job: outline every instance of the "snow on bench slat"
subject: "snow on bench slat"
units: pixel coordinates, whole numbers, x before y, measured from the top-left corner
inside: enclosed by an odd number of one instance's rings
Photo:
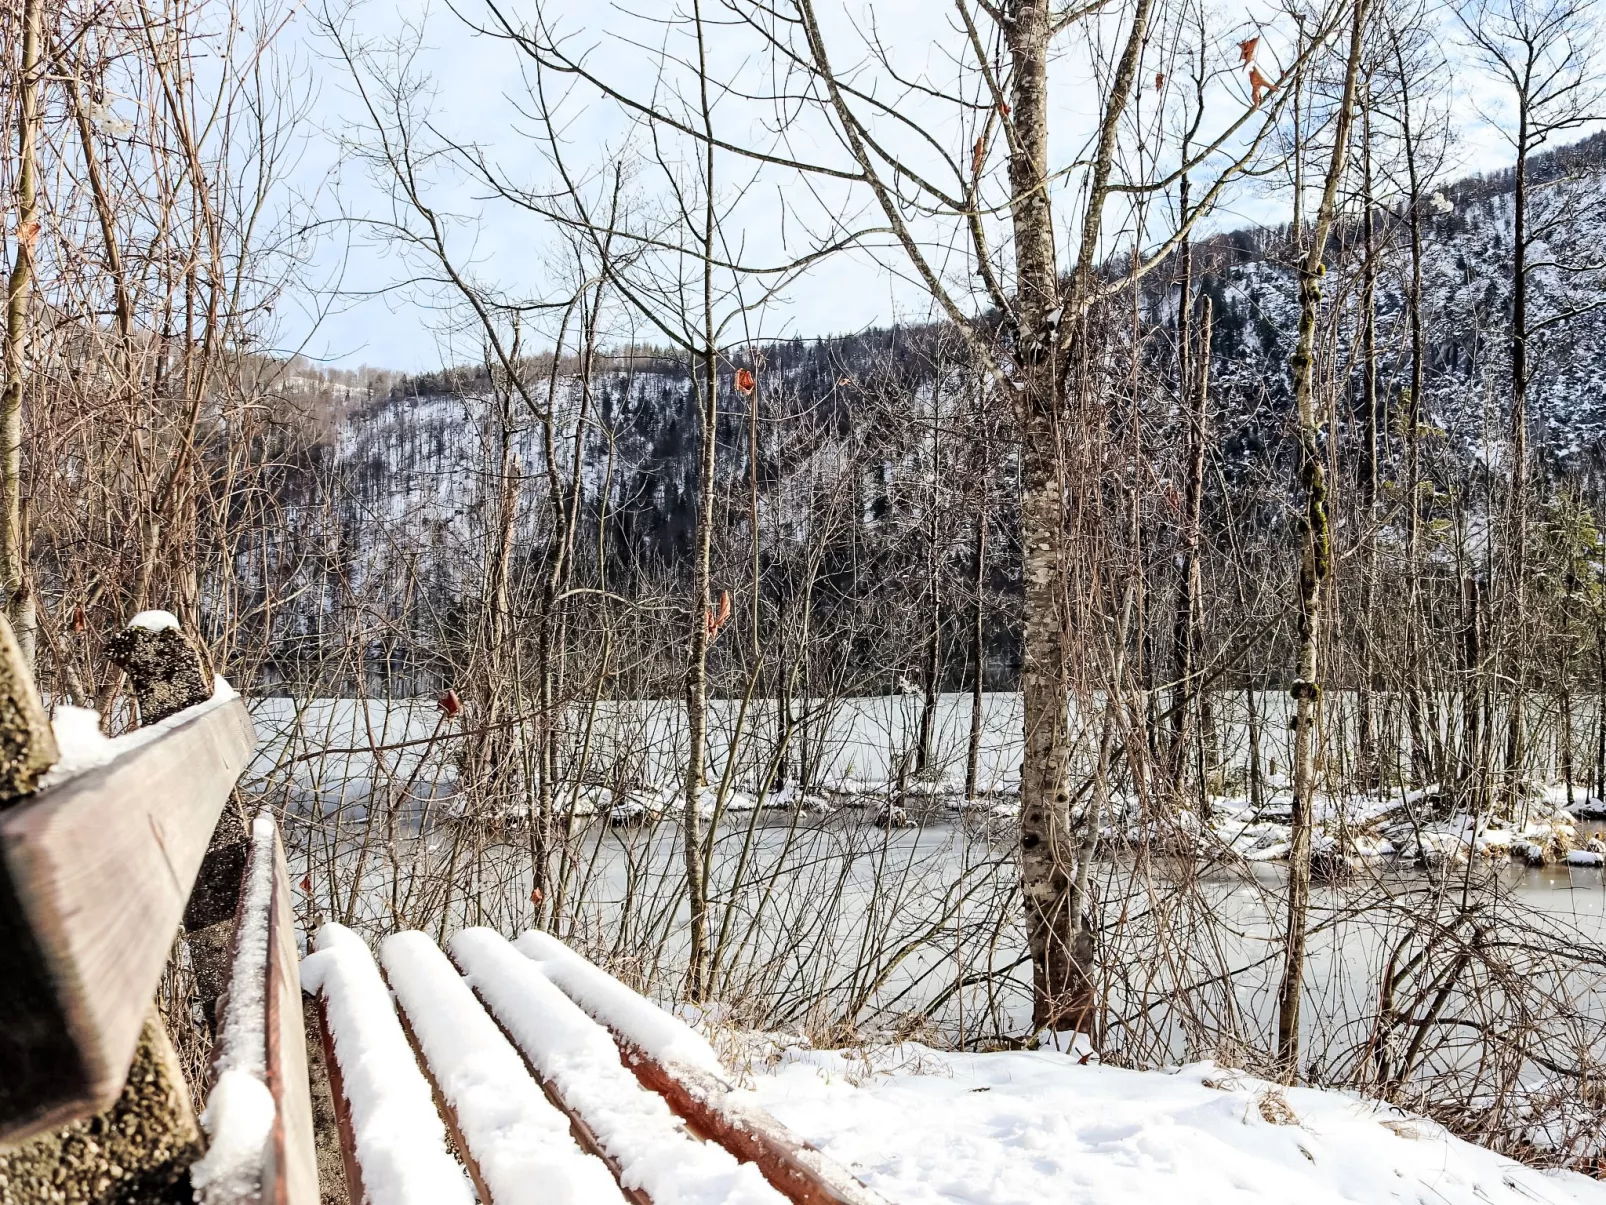
[[[514,947],[537,963],[541,971],[592,1017],[612,1029],[632,1049],[627,1055],[637,1076],[668,1096],[676,1107],[711,1137],[744,1157],[759,1160],[771,1170],[770,1181],[810,1195],[809,1199],[835,1200],[863,1205],[882,1205],[880,1197],[747,1098],[734,1092],[729,1076],[708,1043],[686,1023],[660,1009],[550,935],[533,929],[517,941]]]
[[[598,1158],[580,1150],[571,1133],[569,1119],[547,1099],[520,1057],[431,938],[417,931],[396,934],[382,942],[380,955],[386,974],[441,1092],[455,1114],[459,1129],[495,1205],[603,1205],[624,1200],[608,1169]]]
[[[445,1126],[436,1111],[431,1087],[420,1071],[374,960],[362,939],[341,925],[329,924],[320,929],[315,939],[316,951],[302,962],[302,986],[306,991],[321,994],[348,1105],[357,1161],[369,1205],[470,1205],[476,1197],[466,1175],[449,1150]]]
[[[257,1194],[277,1109],[267,1082],[267,1006],[266,997],[276,829],[271,815],[260,812],[253,820],[250,850],[219,1043],[219,1054],[215,1062],[216,1080],[200,1119],[208,1137],[208,1153],[191,1168],[191,1181],[200,1202],[242,1200]]]
[[[623,1065],[611,1037],[544,975],[541,968],[491,929],[469,929],[458,933],[449,943],[452,957],[543,1078],[550,1082],[567,1105],[586,1122],[619,1170],[624,1185],[644,1191],[656,1205],[785,1205],[785,1199],[770,1186],[754,1164],[740,1163],[724,1148],[692,1138],[661,1097],[646,1091]]]
[[[101,717],[94,709],[60,704],[53,710],[52,727],[58,746],[58,760],[40,780],[40,790],[56,787],[87,771],[109,764],[117,758],[158,740],[204,713],[225,705],[240,696],[220,673],[214,676],[213,694],[209,699],[152,724],[146,725],[116,737],[107,737],[101,730]]]
[[[723,1079],[728,1076],[709,1043],[686,1023],[661,1009],[545,932],[530,930],[515,942],[516,949],[539,965],[541,972],[589,1015],[662,1064],[692,1067]]]

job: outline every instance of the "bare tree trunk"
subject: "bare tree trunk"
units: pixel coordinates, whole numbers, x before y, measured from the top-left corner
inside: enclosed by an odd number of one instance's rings
[[[1092,1009],[1092,939],[1070,908],[1075,854],[1069,820],[1068,641],[1062,464],[1065,355],[1060,351],[1055,322],[1062,311],[1049,193],[1046,188],[1048,133],[1047,67],[1049,16],[1048,0],[1022,0],[1007,31],[1012,62],[1014,137],[1010,166],[1016,256],[1022,427],[1021,527],[1024,590],[1021,685],[1023,705],[1024,746],[1021,776],[1021,875],[1034,987],[1033,1024],[1037,1030],[1082,1029]]]
[[[941,522],[940,503],[941,476],[938,409],[940,390],[933,390],[931,431],[931,494],[928,504],[929,513],[926,536],[927,570],[927,595],[930,607],[922,680],[923,694],[915,769],[918,775],[927,773],[932,765],[935,724],[941,683],[942,637],[940,527]]]
[[[1245,691],[1247,722],[1249,797],[1251,806],[1257,813],[1263,805],[1264,799],[1262,761],[1260,748],[1261,728],[1256,686],[1252,681]]]
[[[700,441],[698,467],[698,514],[694,555],[692,615],[686,689],[689,746],[685,777],[682,829],[690,913],[687,994],[694,1002],[702,999],[707,985],[707,904],[702,869],[701,799],[707,755],[707,657],[712,626],[711,549],[715,479],[717,404],[716,360],[711,349],[705,349],[700,367],[702,376],[700,391],[695,384],[700,416]],[[693,365],[694,382],[700,366]]]
[[[1594,776],[1595,800],[1606,800],[1606,623],[1597,601],[1595,623],[1596,669],[1597,675],[1595,771]]]
[[[1477,577],[1462,571],[1462,623],[1463,687],[1461,693],[1463,728],[1462,779],[1467,784],[1474,782],[1482,761],[1485,713],[1482,688],[1483,636],[1483,597]]]
[[[35,243],[39,235],[37,160],[40,79],[43,68],[42,0],[25,0],[18,114],[17,222],[13,264],[7,290],[5,367],[6,381],[0,400],[0,573],[3,577],[7,615],[26,665],[31,669],[35,662],[36,621],[35,606],[28,586],[26,536],[21,489],[22,459],[22,409]]]
[[[1203,450],[1202,432],[1190,401],[1195,401],[1191,378],[1192,259],[1190,238],[1185,236],[1179,249],[1180,274],[1176,337],[1177,393],[1178,407],[1189,414],[1186,445],[1188,458],[1184,488],[1183,511],[1178,537],[1179,577],[1176,593],[1172,635],[1173,707],[1169,767],[1173,789],[1180,802],[1193,717],[1191,693],[1198,577],[1198,507],[1202,490]],[[1185,220],[1189,196],[1189,177],[1184,172],[1179,185],[1179,217]],[[1183,140],[1182,155],[1187,156],[1187,140]]]
[[[1529,276],[1526,253],[1528,239],[1526,205],[1528,188],[1529,116],[1527,94],[1519,94],[1513,205],[1514,233],[1512,281],[1511,407],[1510,564],[1512,599],[1507,640],[1522,641],[1527,609],[1527,504],[1528,488],[1526,410],[1529,369],[1527,308]],[[1525,699],[1528,656],[1517,655],[1511,674],[1511,696],[1507,718],[1505,764],[1501,796],[1508,815],[1515,815],[1526,756]]]
[[[715,163],[705,33],[699,1],[694,0],[693,13],[698,52],[698,79],[703,133],[703,229],[701,233],[702,323],[700,354],[690,364],[693,394],[698,403],[700,433],[692,611],[686,687],[689,747],[684,787],[682,835],[689,908],[689,934],[687,996],[694,1002],[702,1001],[708,989],[709,954],[706,884],[701,817],[701,799],[707,756],[708,649],[712,635],[711,547],[716,486],[718,393],[713,287],[716,228]],[[701,393],[696,381],[701,367]]]
[[[1077,859],[1069,815],[1070,737],[1068,719],[1071,642],[1066,553],[1064,400],[1073,339],[1085,335],[1084,315],[1095,291],[1093,275],[1104,204],[1109,194],[1119,120],[1130,97],[1148,27],[1150,0],[1138,0],[1105,103],[1069,296],[1062,297],[1057,270],[1047,168],[1048,122],[1047,71],[1051,17],[1048,0],[1021,0],[1005,25],[1012,68],[1013,134],[1009,164],[1016,271],[1016,316],[1021,455],[1021,526],[1023,582],[1022,693],[1024,744],[1021,778],[1021,875],[1034,984],[1033,1024],[1038,1029],[1086,1031],[1094,1010],[1092,934],[1074,905],[1073,876]],[[1068,312],[1069,329],[1058,329]]]
[[[987,531],[988,525],[985,498],[985,478],[982,483],[983,499],[978,505],[974,534],[973,586],[975,591],[972,626],[972,653],[973,671],[970,721],[967,748],[965,800],[977,799],[982,731],[985,664],[985,576]]]
[[[1408,204],[1411,267],[1407,295],[1410,341],[1410,380],[1405,419],[1407,498],[1406,513],[1406,682],[1413,782],[1420,783],[1445,770],[1435,752],[1436,723],[1431,736],[1422,683],[1421,632],[1421,466],[1420,439],[1425,368],[1425,342],[1422,317],[1423,286],[1422,198],[1417,159],[1417,133],[1414,129],[1410,80],[1396,39],[1394,45],[1396,64],[1400,67],[1402,140],[1409,187]]]
[[[1378,571],[1378,542],[1376,536],[1376,501],[1380,465],[1376,301],[1377,277],[1376,216],[1373,194],[1373,169],[1371,145],[1371,84],[1368,76],[1361,112],[1363,239],[1361,322],[1363,441],[1358,502],[1365,552],[1362,568],[1361,615],[1358,631],[1361,657],[1357,753],[1357,772],[1363,789],[1375,789],[1380,779],[1374,691],[1376,673],[1374,628]]]
[[[1369,0],[1354,0],[1343,93],[1321,199],[1308,250],[1300,269],[1300,315],[1297,343],[1291,361],[1300,444],[1300,488],[1304,501],[1301,561],[1298,583],[1299,604],[1297,675],[1291,691],[1296,708],[1289,864],[1289,892],[1285,960],[1278,1007],[1278,1058],[1284,1078],[1290,1082],[1298,1076],[1300,1010],[1310,883],[1312,806],[1316,777],[1316,734],[1320,713],[1319,653],[1324,588],[1332,571],[1328,500],[1314,381],[1314,343],[1320,307],[1325,248],[1336,211],[1338,190],[1344,172]]]
[[[1199,737],[1200,793],[1207,791],[1204,749],[1204,716],[1197,713],[1204,702],[1196,680],[1202,599],[1200,560],[1201,517],[1208,415],[1209,352],[1212,324],[1211,302],[1207,296],[1202,302],[1198,353],[1193,374],[1197,379],[1186,386],[1193,399],[1189,422],[1189,466],[1185,485],[1180,589],[1175,617],[1174,647],[1178,686],[1176,743],[1172,751],[1172,767],[1175,784],[1180,798],[1185,762],[1192,733]]]

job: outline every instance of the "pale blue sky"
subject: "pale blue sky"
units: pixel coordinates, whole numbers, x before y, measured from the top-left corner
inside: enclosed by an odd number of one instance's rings
[[[528,81],[508,44],[474,33],[462,18],[483,18],[482,0],[456,0],[457,10],[425,0],[363,0],[348,13],[346,28],[380,41],[421,27],[423,48],[412,65],[431,84],[430,119],[436,132],[456,142],[477,144],[517,182],[535,190],[551,186],[552,170],[529,135]],[[281,342],[333,365],[420,370],[479,357],[478,340],[452,328],[449,315],[427,290],[397,287],[409,277],[409,264],[392,239],[335,224],[307,271],[310,282],[343,293],[313,331],[307,317],[282,310]],[[831,334],[930,313],[925,290],[907,279],[900,253],[840,255],[797,281],[764,315],[762,334]],[[359,164],[342,154],[339,140],[361,113],[348,74],[308,12],[296,14],[286,46],[305,61],[315,94],[314,125],[294,180],[301,192],[316,195],[319,214],[384,219],[390,205]],[[452,216],[454,251],[482,278],[537,299],[559,293],[553,233],[546,225],[493,200],[463,173],[441,165],[429,174],[430,202]],[[872,16],[903,72],[951,80],[951,10],[930,0],[826,0],[827,28],[839,71],[853,64]],[[799,223],[876,218],[864,193],[802,200],[795,184],[763,177],[744,195],[744,169],[733,162],[720,166],[729,183],[720,192],[734,207],[731,225],[746,242],[748,259],[780,258],[801,244]],[[610,74],[645,97],[653,83],[657,49],[650,17],[675,11],[667,0],[637,0],[635,9],[588,0],[565,0],[549,7]],[[1488,169],[1506,161],[1505,146],[1476,110],[1498,117],[1498,94],[1465,71],[1458,71],[1456,172]],[[617,152],[625,129],[614,106],[575,93],[566,108],[566,151],[577,167],[604,167]],[[1073,158],[1089,126],[1090,71],[1084,59],[1059,63],[1053,113],[1056,151],[1061,161]],[[1286,200],[1242,187],[1226,198],[1212,224],[1225,229],[1282,216]],[[765,109],[728,97],[720,100],[720,125],[733,140],[768,138]],[[760,86],[766,68],[745,59],[752,46],[733,33],[716,35],[711,58]],[[842,159],[842,154],[806,123],[788,131],[794,152]],[[929,132],[948,145],[963,145],[943,106],[933,105]],[[913,156],[927,153],[915,140],[903,144]],[[782,210],[793,206],[790,229],[780,225]],[[1267,51],[1277,53],[1275,28],[1266,37]],[[1243,104],[1223,91],[1221,105]]]

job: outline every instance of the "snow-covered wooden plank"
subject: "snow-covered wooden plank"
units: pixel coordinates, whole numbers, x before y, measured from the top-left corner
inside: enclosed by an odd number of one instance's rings
[[[230,693],[140,732],[137,741],[107,743],[110,760],[67,775],[60,766],[42,791],[0,812],[0,1143],[8,1143],[109,1106],[121,1089],[192,884],[223,807],[255,744],[247,707]]]
[[[320,1041],[320,1048],[337,1130],[347,1200],[353,1205],[365,1205],[368,1199],[362,1180],[361,1169],[356,1157],[355,1136],[350,1113],[349,1099],[346,1094],[332,1036],[322,998],[318,997],[312,1011]]]
[[[641,1191],[656,1205],[784,1205],[784,1200],[753,1163],[740,1161],[724,1147],[695,1138],[659,1095],[644,1088],[624,1065],[612,1038],[507,941],[492,930],[480,928],[461,931],[449,942],[451,955],[475,991],[527,1059],[532,1069],[588,1127],[617,1173],[622,1187]]]
[[[363,939],[338,924],[327,924],[317,932],[316,950],[301,963],[302,987],[318,997],[322,1022],[326,1029],[328,1062],[348,1165],[348,1188],[353,1205],[471,1205],[476,1196],[468,1178],[452,1154],[445,1126],[437,1112],[432,1088],[420,1070],[377,966]]]
[[[552,1201],[585,1202],[589,1205],[623,1205],[624,1199],[607,1166],[596,1156],[582,1151],[571,1132],[570,1119],[549,1101],[519,1055],[433,940],[419,931],[390,936],[380,947],[381,962],[424,1063],[461,1138],[461,1149],[488,1205],[544,1205]]]
[[[719,1061],[709,1044],[684,1022],[661,1009],[548,934],[530,930],[514,944],[516,949],[534,962],[552,982],[611,1033],[627,1065],[645,1087],[663,1097],[671,1109],[698,1131],[759,1168],[772,1186],[798,1205],[885,1205],[881,1197],[759,1107],[738,1101]]]
[[[192,1181],[202,1205],[317,1205],[318,1189],[295,932],[287,869],[277,823],[264,811],[252,823],[248,860],[239,898],[226,1004],[222,1012],[215,1062],[215,1084],[202,1119],[210,1139],[206,1157],[192,1169]]]
[[[275,1103],[273,1158],[269,1166],[263,1197],[264,1205],[317,1205],[320,1198],[300,975],[300,960],[288,867],[277,824],[273,832],[274,860],[274,885],[270,935],[267,1004],[268,1084]]]

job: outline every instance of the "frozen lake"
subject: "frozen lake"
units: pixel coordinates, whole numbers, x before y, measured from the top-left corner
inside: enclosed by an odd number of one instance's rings
[[[738,794],[752,799],[780,727],[773,705],[752,709],[739,727],[736,702],[716,703],[710,782],[729,776],[733,799],[713,829],[709,869],[710,929],[718,967],[716,994],[737,1023],[815,1033],[908,1032],[959,1045],[986,1044],[1026,1028],[1030,1010],[1012,822],[983,812],[954,814],[971,714],[968,695],[941,699],[933,770],[911,798],[912,828],[878,828],[876,794],[898,777],[918,733],[920,699],[906,696],[853,700],[795,718],[788,790],[806,770],[812,788],[838,791],[834,813],[735,806]],[[255,766],[260,796],[290,809],[291,868],[305,922],[337,918],[374,934],[415,926],[438,932],[483,922],[513,933],[536,921],[529,825],[455,821],[461,736],[430,701],[267,700],[255,704],[265,744]],[[1544,1041],[1589,1050],[1600,1040],[1606,947],[1606,886],[1594,868],[1489,869],[1479,861],[1435,876],[1383,864],[1314,891],[1303,1025],[1308,1049],[1329,1052],[1335,1066],[1360,1059],[1377,1026],[1379,980],[1401,948],[1434,976],[1448,966],[1441,934],[1464,921],[1501,938],[1500,962],[1468,974],[1466,1004],[1495,1018],[1538,1011],[1556,1017]],[[1138,1063],[1266,1049],[1272,1033],[1285,907],[1282,868],[1224,857],[1192,861],[1155,849],[1114,847],[1095,867],[1107,1047]],[[582,808],[559,816],[542,919],[590,955],[660,1000],[676,996],[684,969],[686,909],[680,827],[675,813],[620,827]],[[602,791],[677,791],[685,714],[674,702],[638,700],[571,714],[558,799],[600,800]],[[1001,694],[984,697],[981,787],[1007,793],[1016,784],[1018,698]],[[1267,719],[1261,755],[1284,766],[1286,731]],[[852,791],[868,792],[859,808],[842,804]],[[527,795],[509,806],[527,816]]]

